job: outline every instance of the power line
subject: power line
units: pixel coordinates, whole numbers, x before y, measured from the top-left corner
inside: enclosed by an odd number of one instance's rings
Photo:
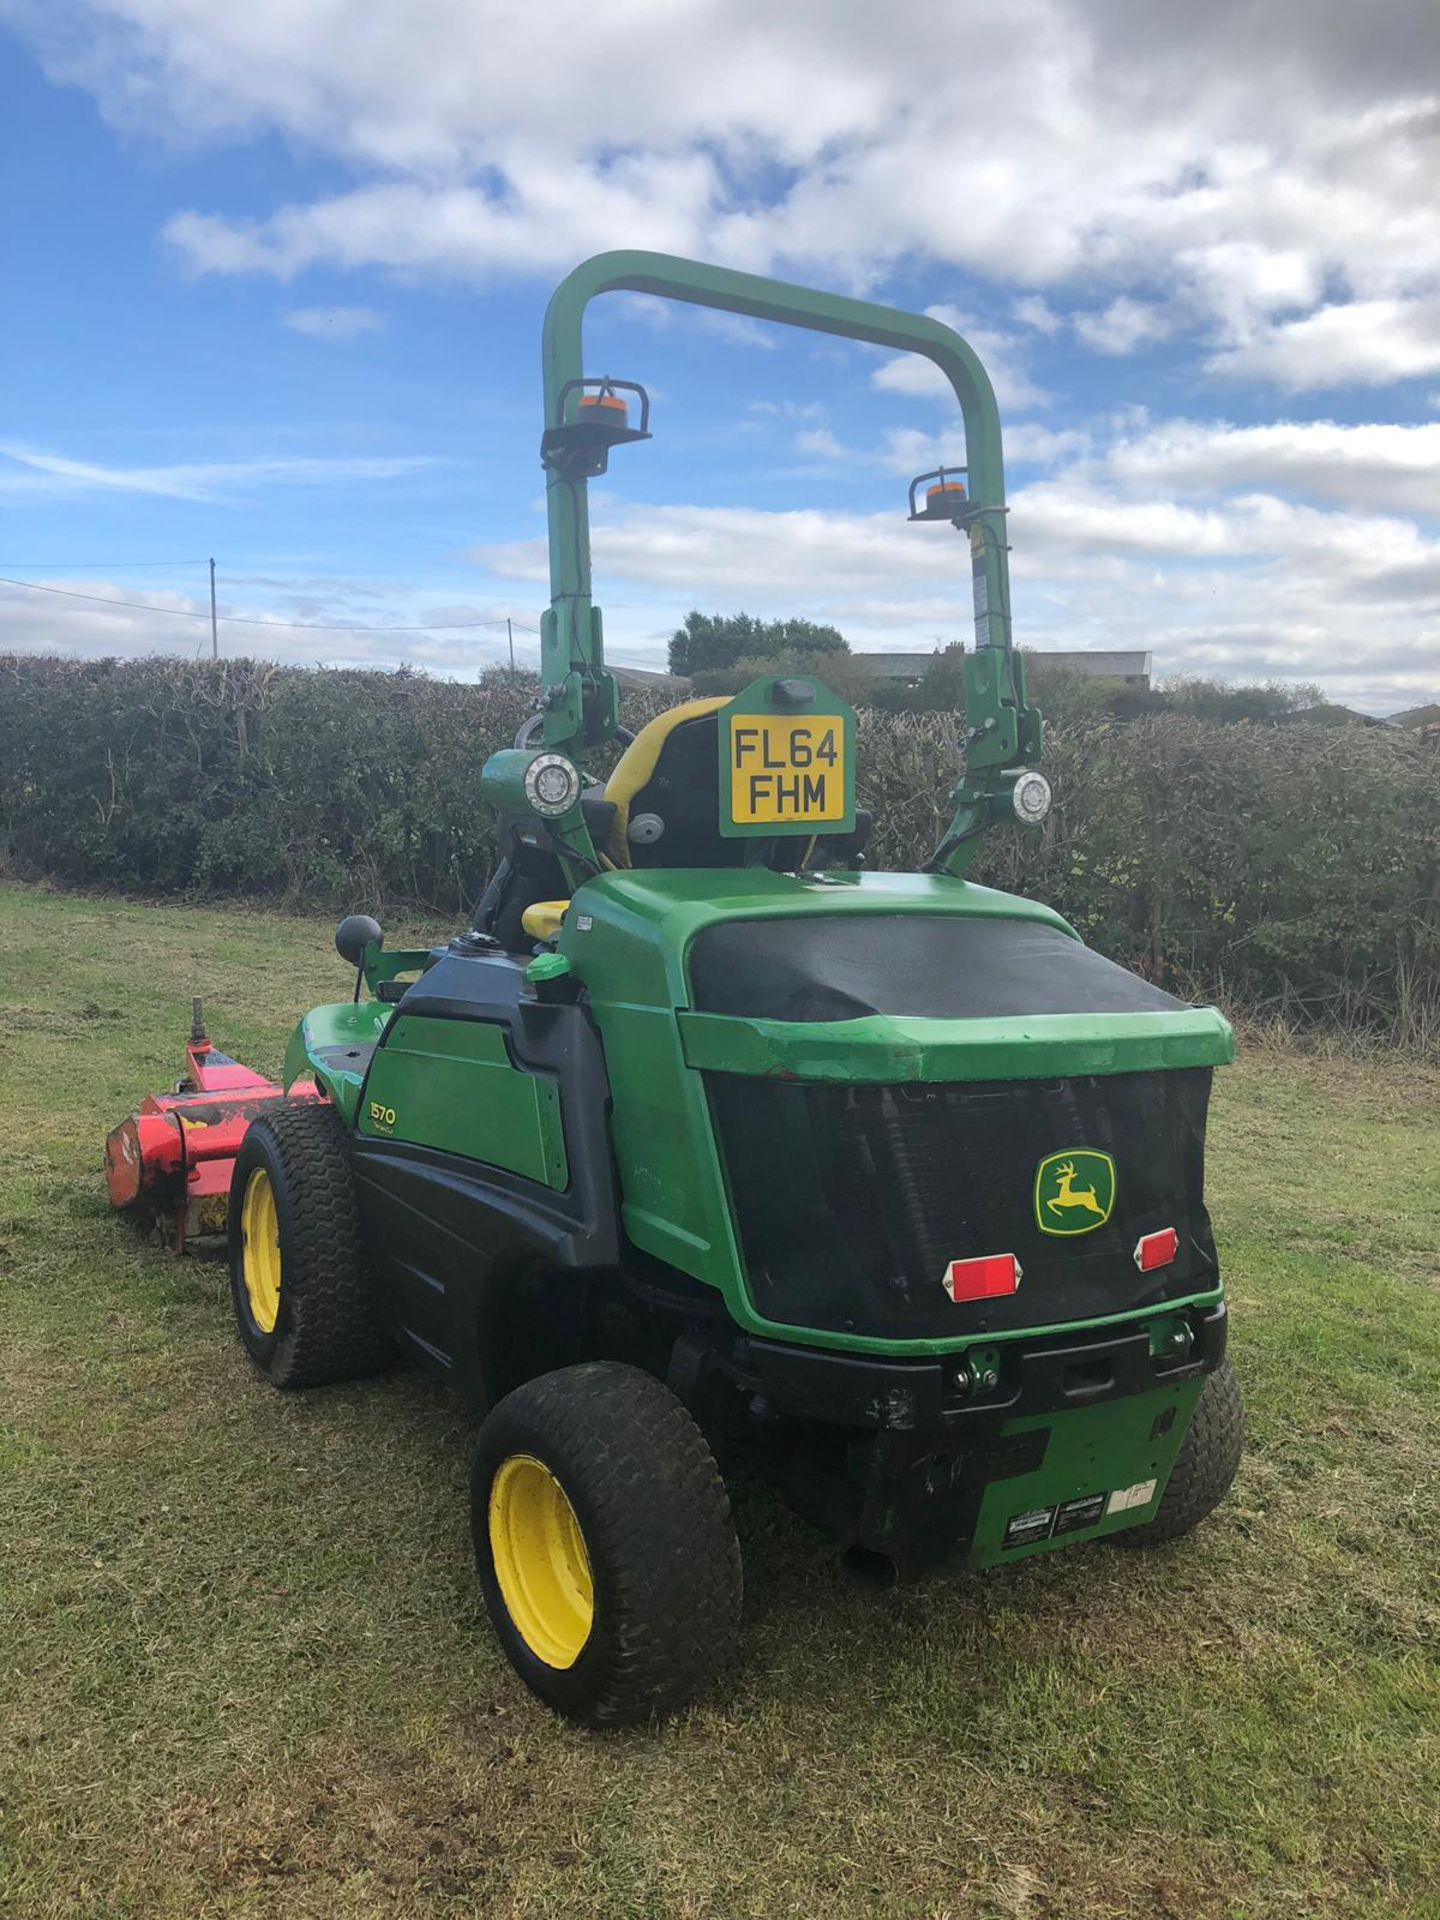
[[[401,634],[456,631],[505,627],[543,639],[541,630],[512,617],[477,621],[377,627],[359,623],[303,623],[216,614],[217,623],[284,630],[350,633]],[[108,596],[98,596],[0,575],[0,584],[92,603],[203,621],[213,617],[208,611],[162,607],[156,604],[130,601]],[[653,662],[629,663],[609,654],[610,664],[621,667],[632,664],[644,671],[662,672]],[[154,564],[207,564],[199,561],[159,563]]]
[[[407,634],[505,627],[507,622],[505,618],[413,625],[375,626],[360,622],[338,623],[306,623],[217,614],[218,622],[225,624],[299,631],[385,633]],[[0,584],[103,605],[191,619],[208,620],[212,616],[205,610],[178,609],[87,593],[1,576]],[[514,620],[514,627],[538,637],[540,630]]]
[[[203,559],[173,559],[152,562],[60,563],[0,563],[20,566],[22,571],[100,572],[121,569],[158,569],[164,567],[202,566],[206,563]]]
[[[203,618],[207,616],[184,609],[165,608],[149,603],[141,603],[104,596],[97,596],[73,590],[63,589],[32,582],[0,576],[0,584],[94,603],[188,618]]]

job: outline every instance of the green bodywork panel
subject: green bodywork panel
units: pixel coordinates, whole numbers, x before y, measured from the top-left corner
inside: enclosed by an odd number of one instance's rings
[[[692,1012],[678,1014],[685,1058],[692,1067],[757,1075],[857,1083],[897,1084],[909,1081],[981,1081],[1090,1075],[1224,1064],[1234,1058],[1233,1032],[1215,1009],[1201,1008],[1175,1014],[1052,1015],[955,1021],[875,1015],[852,1020],[817,1023],[785,1022]]]
[[[611,1138],[620,1180],[623,1224],[634,1245],[721,1292],[731,1317],[746,1331],[837,1349],[901,1355],[963,1351],[974,1338],[889,1340],[776,1323],[752,1306],[703,1078],[696,1069],[880,1081],[1026,1078],[1222,1062],[1234,1051],[1230,1028],[1213,1009],[1124,1016],[1049,1016],[1001,1021],[910,1021],[881,1017],[819,1026],[744,1020],[690,1011],[687,953],[695,935],[720,922],[816,915],[938,914],[1023,920],[1074,932],[1051,908],[944,875],[870,873],[798,876],[757,868],[607,872],[578,890],[560,933],[559,949],[587,990],[605,1051],[612,1092]],[[1218,1287],[1193,1298],[1207,1304],[1221,1297]]]
[[[1051,1430],[1043,1463],[1031,1473],[992,1482],[987,1489],[965,1562],[973,1567],[1002,1564],[1089,1538],[1099,1537],[1154,1518],[1205,1380],[1197,1379],[1093,1406],[1014,1419],[1001,1428],[1000,1439],[1040,1429]],[[1100,1517],[1084,1525],[1084,1521],[1097,1494],[1106,1497]],[[1005,1544],[1007,1528],[1033,1516],[1032,1529],[1016,1524],[1010,1546]],[[1117,1492],[1124,1503],[1108,1509]]]
[[[376,1052],[358,1118],[358,1133],[447,1151],[510,1171],[555,1189],[563,1189],[569,1180],[558,1089],[551,1077],[517,1068],[510,1059],[503,1028],[495,1024],[404,1015],[400,1012],[383,1048]]]
[[[380,944],[373,942],[366,946],[363,964],[365,983],[373,995],[381,984],[395,981],[405,974],[423,974],[434,964],[436,955],[429,949],[401,949],[387,950]]]
[[[281,1081],[287,1090],[298,1080],[312,1078],[334,1103],[348,1127],[356,1125],[359,1100],[372,1056],[390,1022],[395,1008],[376,1000],[359,1003],[334,1003],[310,1009],[293,1033],[287,1047]],[[429,949],[398,949],[388,952],[373,942],[365,950],[362,972],[370,991],[405,974],[422,974],[435,960]]]
[[[392,1008],[378,1002],[346,1003],[313,1007],[293,1033],[286,1052],[281,1081],[287,1090],[299,1079],[313,1078],[333,1101],[348,1126],[354,1126],[360,1094],[373,1052],[391,1019]]]

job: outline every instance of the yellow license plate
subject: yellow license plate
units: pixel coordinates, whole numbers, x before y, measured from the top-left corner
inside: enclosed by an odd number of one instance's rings
[[[844,820],[846,811],[845,744],[843,719],[839,716],[734,715],[729,724],[730,816],[736,826],[819,826]]]

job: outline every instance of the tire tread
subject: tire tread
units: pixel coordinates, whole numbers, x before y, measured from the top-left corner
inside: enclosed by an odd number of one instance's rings
[[[329,1103],[301,1102],[278,1107],[253,1123],[242,1146],[232,1198],[233,1246],[238,1246],[240,1175],[268,1145],[272,1179],[279,1173],[278,1203],[282,1209],[282,1298],[287,1304],[284,1327],[265,1362],[257,1360],[274,1386],[285,1388],[317,1386],[366,1377],[382,1368],[394,1349],[375,1312],[343,1120]]]
[[[549,1703],[595,1727],[618,1726],[661,1716],[690,1701],[728,1659],[738,1633],[742,1596],[741,1559],[727,1491],[709,1446],[686,1408],[664,1384],[637,1368],[616,1362],[589,1362],[540,1376],[510,1393],[489,1415],[477,1454],[475,1512],[477,1550],[487,1602],[508,1649],[513,1635],[488,1562],[488,1484],[502,1458],[529,1447],[543,1455],[585,1513],[587,1545],[597,1566],[597,1630],[604,1638],[585,1699],[567,1701],[548,1691],[533,1662],[515,1661],[522,1676]]]

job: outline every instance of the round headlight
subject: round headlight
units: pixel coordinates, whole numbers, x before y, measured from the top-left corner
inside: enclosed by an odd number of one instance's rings
[[[1045,776],[1037,771],[1027,771],[1018,778],[1012,790],[1012,805],[1017,818],[1023,825],[1036,826],[1043,822],[1049,813],[1052,801],[1051,787]]]
[[[570,811],[579,799],[581,785],[580,774],[574,764],[563,754],[543,752],[534,757],[525,771],[523,783],[526,801],[534,813],[545,818],[557,818]]]

